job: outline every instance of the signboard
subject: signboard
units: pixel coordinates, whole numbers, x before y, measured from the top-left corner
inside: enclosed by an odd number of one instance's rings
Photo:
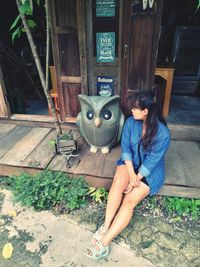
[[[96,46],[97,52],[96,50],[97,56],[96,62],[115,62],[115,32],[99,32],[101,33],[96,33]]]
[[[116,8],[115,0],[96,0],[96,17],[113,17],[115,16],[115,12]]]
[[[110,76],[97,76],[97,95],[104,96],[110,96],[114,95],[114,77]]]

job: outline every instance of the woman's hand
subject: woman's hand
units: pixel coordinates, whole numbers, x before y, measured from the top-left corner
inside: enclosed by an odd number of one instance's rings
[[[133,175],[135,176],[132,176],[127,187],[124,191],[125,195],[126,194],[132,191],[133,187],[137,187],[138,186],[140,181],[137,175]]]
[[[138,172],[137,177],[138,175],[139,180],[140,180],[144,177]]]

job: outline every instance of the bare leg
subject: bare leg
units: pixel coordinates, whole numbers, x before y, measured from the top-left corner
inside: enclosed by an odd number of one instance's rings
[[[140,186],[133,188],[133,189],[130,193],[126,194],[123,200],[122,204],[113,221],[109,229],[102,238],[101,241],[104,246],[108,246],[115,237],[124,230],[129,223],[132,217],[133,211],[133,210],[138,203],[146,197],[149,193],[149,187],[143,183],[141,181],[139,185]]]
[[[126,188],[128,184],[129,179],[127,170],[125,165],[123,165],[117,167],[113,182],[111,188],[109,192],[107,204],[106,208],[106,212],[104,226],[107,228],[109,228],[114,217],[122,201],[123,193],[123,192]]]

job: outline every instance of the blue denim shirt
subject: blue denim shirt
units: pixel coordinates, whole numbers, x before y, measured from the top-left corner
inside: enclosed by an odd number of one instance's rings
[[[153,140],[150,150],[144,150],[142,145],[140,145],[140,158],[138,148],[141,138],[142,134],[142,129],[143,121],[135,120],[132,116],[127,119],[123,128],[121,143],[121,159],[117,161],[117,165],[125,164],[124,161],[127,160],[131,160],[133,164],[134,169],[139,169],[139,173],[146,178],[150,188],[150,195],[156,194],[162,186],[164,182],[165,167],[164,162],[164,157],[169,147],[170,143],[170,133],[168,128],[162,123],[158,121],[158,130]],[[141,163],[139,162],[141,157]]]

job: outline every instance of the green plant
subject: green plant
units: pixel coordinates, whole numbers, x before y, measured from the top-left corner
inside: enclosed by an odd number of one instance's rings
[[[193,219],[198,219],[200,215],[200,200],[190,199],[174,197],[165,197],[164,200],[164,205],[168,213],[169,212],[171,214],[175,213],[181,216],[191,215]]]
[[[73,136],[71,132],[66,132],[60,135],[59,136],[59,140],[73,140]]]
[[[54,172],[47,170],[33,176],[26,173],[23,174],[14,178],[12,186],[12,190],[15,200],[20,202],[26,206],[33,206],[36,210],[40,210],[49,209],[57,205],[64,205],[67,209],[72,210],[76,208],[82,207],[87,204],[86,197],[88,193],[88,185],[83,177],[71,177],[61,172]]]
[[[104,187],[94,188],[96,187],[90,187],[88,193],[92,198],[92,199],[98,203],[101,203],[107,200],[108,194],[108,193]]]

